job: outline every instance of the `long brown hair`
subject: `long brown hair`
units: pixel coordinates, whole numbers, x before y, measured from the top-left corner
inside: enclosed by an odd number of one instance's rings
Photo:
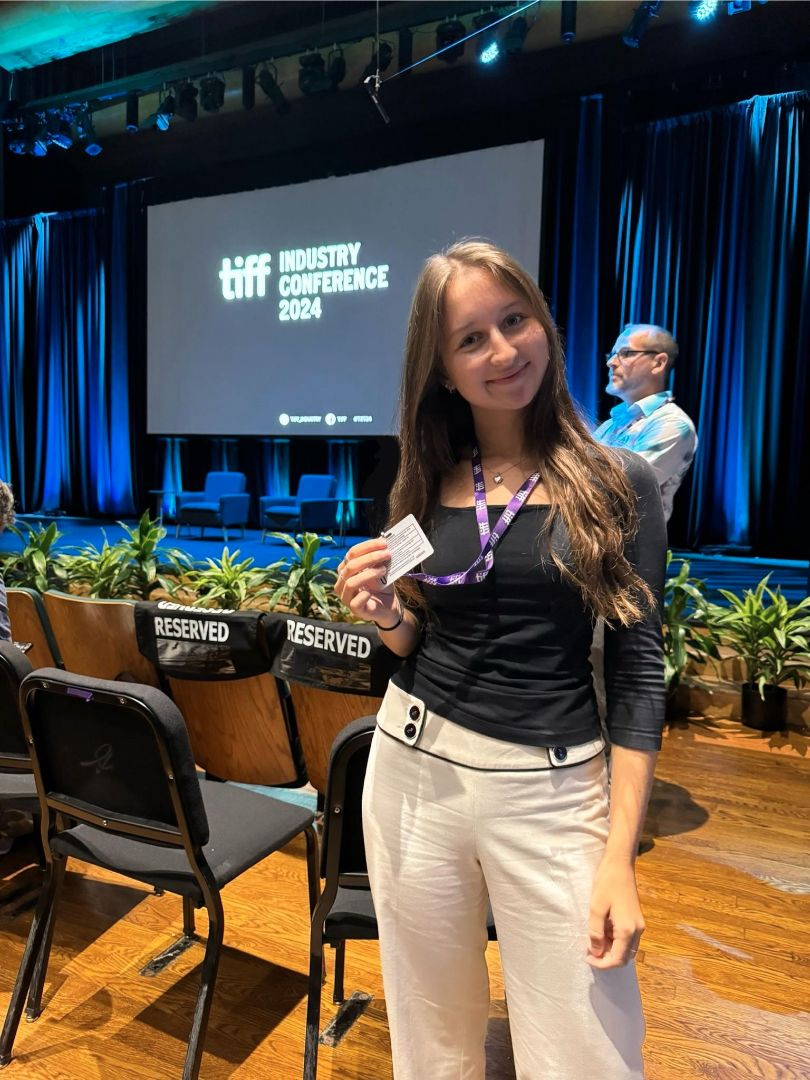
[[[442,384],[441,350],[445,294],[450,279],[463,267],[489,271],[498,283],[524,299],[546,333],[550,359],[540,390],[524,413],[526,448],[538,461],[551,506],[544,528],[549,536],[556,520],[562,523],[570,541],[566,561],[551,543],[550,553],[563,578],[573,583],[594,615],[625,626],[638,620],[654,602],[651,591],[626,560],[624,547],[637,531],[636,498],[617,456],[594,441],[575,407],[567,387],[562,346],[545,300],[535,282],[511,256],[484,240],[464,240],[427,260],[417,283],[410,313],[400,391],[400,466],[389,500],[389,520],[392,525],[410,513],[427,526],[438,502],[442,476],[452,470],[475,439],[472,412],[460,394],[449,394]],[[397,585],[406,603],[424,606],[416,584],[401,578]]]

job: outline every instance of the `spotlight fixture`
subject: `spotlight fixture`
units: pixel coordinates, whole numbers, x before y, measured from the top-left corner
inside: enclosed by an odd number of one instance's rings
[[[662,0],[642,0],[641,4],[635,9],[631,20],[623,35],[622,39],[625,45],[631,48],[638,48],[642,37],[652,19],[658,16],[662,2]]]
[[[52,112],[48,114],[47,121],[48,143],[65,151],[73,146],[73,136],[69,113]]]
[[[136,92],[132,91],[127,94],[125,129],[128,133],[133,134],[139,132],[139,100]]]
[[[169,128],[171,121],[174,117],[176,110],[176,100],[173,93],[169,93],[164,97],[159,106],[155,115],[155,126],[161,131],[165,131]]]
[[[507,24],[507,28],[502,40],[502,45],[504,52],[508,55],[516,55],[522,50],[528,30],[528,24],[526,20],[523,16],[517,16]]]
[[[242,107],[248,111],[254,108],[255,104],[255,70],[251,65],[242,66]]]
[[[484,64],[490,64],[496,61],[501,55],[501,48],[497,37],[497,33],[493,26],[500,18],[497,13],[491,11],[477,15],[473,19],[473,26],[476,33],[476,54],[479,61]]]
[[[198,95],[198,89],[192,82],[186,82],[176,88],[176,104],[175,108],[176,114],[186,121],[191,122],[197,119],[198,111],[197,99]]]
[[[327,69],[327,74],[332,89],[336,89],[345,77],[347,68],[346,61],[342,49],[337,46],[335,46],[329,55]]]
[[[44,157],[47,153],[49,138],[48,130],[44,114],[37,114],[29,118],[26,127],[27,141],[31,144],[28,148],[30,153],[37,157]]]
[[[274,64],[269,63],[259,72],[258,81],[263,92],[271,102],[276,112],[281,115],[289,113],[291,106],[280,87],[278,81],[278,72]]]
[[[441,59],[448,63],[452,63],[461,58],[464,52],[464,43],[460,39],[465,37],[466,31],[463,22],[457,19],[450,19],[438,24],[436,31],[436,49],[440,54]]]
[[[79,137],[79,144],[86,153],[91,156],[95,156],[101,153],[103,149],[96,137],[91,116],[89,111],[86,107],[77,114],[75,120],[77,132]]]
[[[224,104],[225,86],[225,80],[218,76],[211,74],[200,80],[200,106],[207,112],[218,112]]]
[[[576,36],[576,21],[577,9],[576,0],[562,0],[561,5],[561,18],[560,31],[561,41],[566,44],[572,43]]]
[[[360,85],[365,84],[366,79],[377,74],[377,70],[384,72],[390,66],[393,56],[393,48],[387,41],[380,41],[379,54],[376,48],[372,51],[372,55],[361,76]]]
[[[720,4],[720,0],[690,0],[689,7],[689,11],[691,16],[695,21],[704,22],[711,20],[717,14]]]
[[[298,81],[301,92],[306,95],[325,92],[333,88],[332,82],[325,70],[324,56],[317,52],[309,52],[300,57],[300,67]]]

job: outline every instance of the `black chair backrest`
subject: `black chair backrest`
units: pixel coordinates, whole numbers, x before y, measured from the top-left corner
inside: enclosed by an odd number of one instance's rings
[[[334,741],[330,756],[321,841],[321,878],[331,878],[360,877],[367,874],[362,817],[362,794],[371,743],[376,725],[375,716],[366,716],[353,721],[340,732]]]
[[[272,670],[277,677],[314,688],[366,696],[383,696],[391,677],[401,666],[402,660],[380,643],[376,629],[372,625],[332,622],[269,611],[266,618],[267,632],[277,640],[280,636],[280,646],[274,658]]]
[[[238,611],[196,608],[164,601],[156,602],[141,601],[135,605],[135,621],[138,647],[141,654],[151,661],[161,674],[177,678],[195,680],[224,680],[245,678],[268,672],[284,642],[284,625],[278,622],[269,623],[265,612],[253,610]]]
[[[23,680],[32,670],[32,665],[20,649],[9,641],[0,641],[0,763],[3,767],[12,768],[19,766],[30,770],[30,757],[20,715],[19,700],[19,689]]]
[[[109,681],[74,675],[55,669],[39,669],[26,677],[21,688],[24,728],[32,739],[31,753],[41,799],[44,793],[51,808],[110,831],[180,846],[189,841],[194,848],[208,842],[208,824],[184,721],[173,702],[161,691],[141,684]]]

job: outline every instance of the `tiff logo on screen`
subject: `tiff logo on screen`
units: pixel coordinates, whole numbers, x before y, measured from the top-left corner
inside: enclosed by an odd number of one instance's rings
[[[232,260],[227,257],[223,258],[219,277],[222,283],[222,294],[226,300],[260,297],[266,296],[266,279],[271,273],[271,255],[267,252],[259,254],[250,254],[244,257],[238,255]]]

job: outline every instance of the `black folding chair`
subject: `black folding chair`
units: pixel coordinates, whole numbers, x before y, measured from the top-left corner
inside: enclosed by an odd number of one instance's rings
[[[307,840],[310,912],[318,901],[317,848],[312,812],[229,785],[199,779],[182,716],[166,694],[146,685],[94,679],[42,668],[26,677],[21,688],[24,727],[30,746],[43,818],[42,833],[47,863],[45,883],[34,917],[0,1039],[0,1067],[9,1061],[26,996],[29,1019],[38,1015],[50,948],[54,909],[69,856],[183,896],[184,914],[193,926],[193,908],[207,907],[209,931],[182,1079],[193,1080],[198,1074],[221,949],[224,919],[220,891],[229,882],[302,832]]]
[[[39,804],[29,751],[22,725],[19,708],[19,688],[23,680],[32,670],[31,664],[21,650],[10,641],[0,641],[0,808],[21,810],[30,813],[38,814]]]
[[[335,738],[330,754],[321,839],[320,867],[322,892],[313,916],[310,941],[310,962],[303,1080],[316,1080],[320,1017],[321,989],[324,978],[324,945],[330,945],[336,950],[333,1001],[340,1004],[345,1000],[344,987],[345,946],[347,940],[378,940],[378,926],[368,878],[362,823],[362,794],[370,747],[376,724],[375,716],[366,716],[351,722]],[[496,940],[496,931],[490,910],[487,922],[489,940]]]

